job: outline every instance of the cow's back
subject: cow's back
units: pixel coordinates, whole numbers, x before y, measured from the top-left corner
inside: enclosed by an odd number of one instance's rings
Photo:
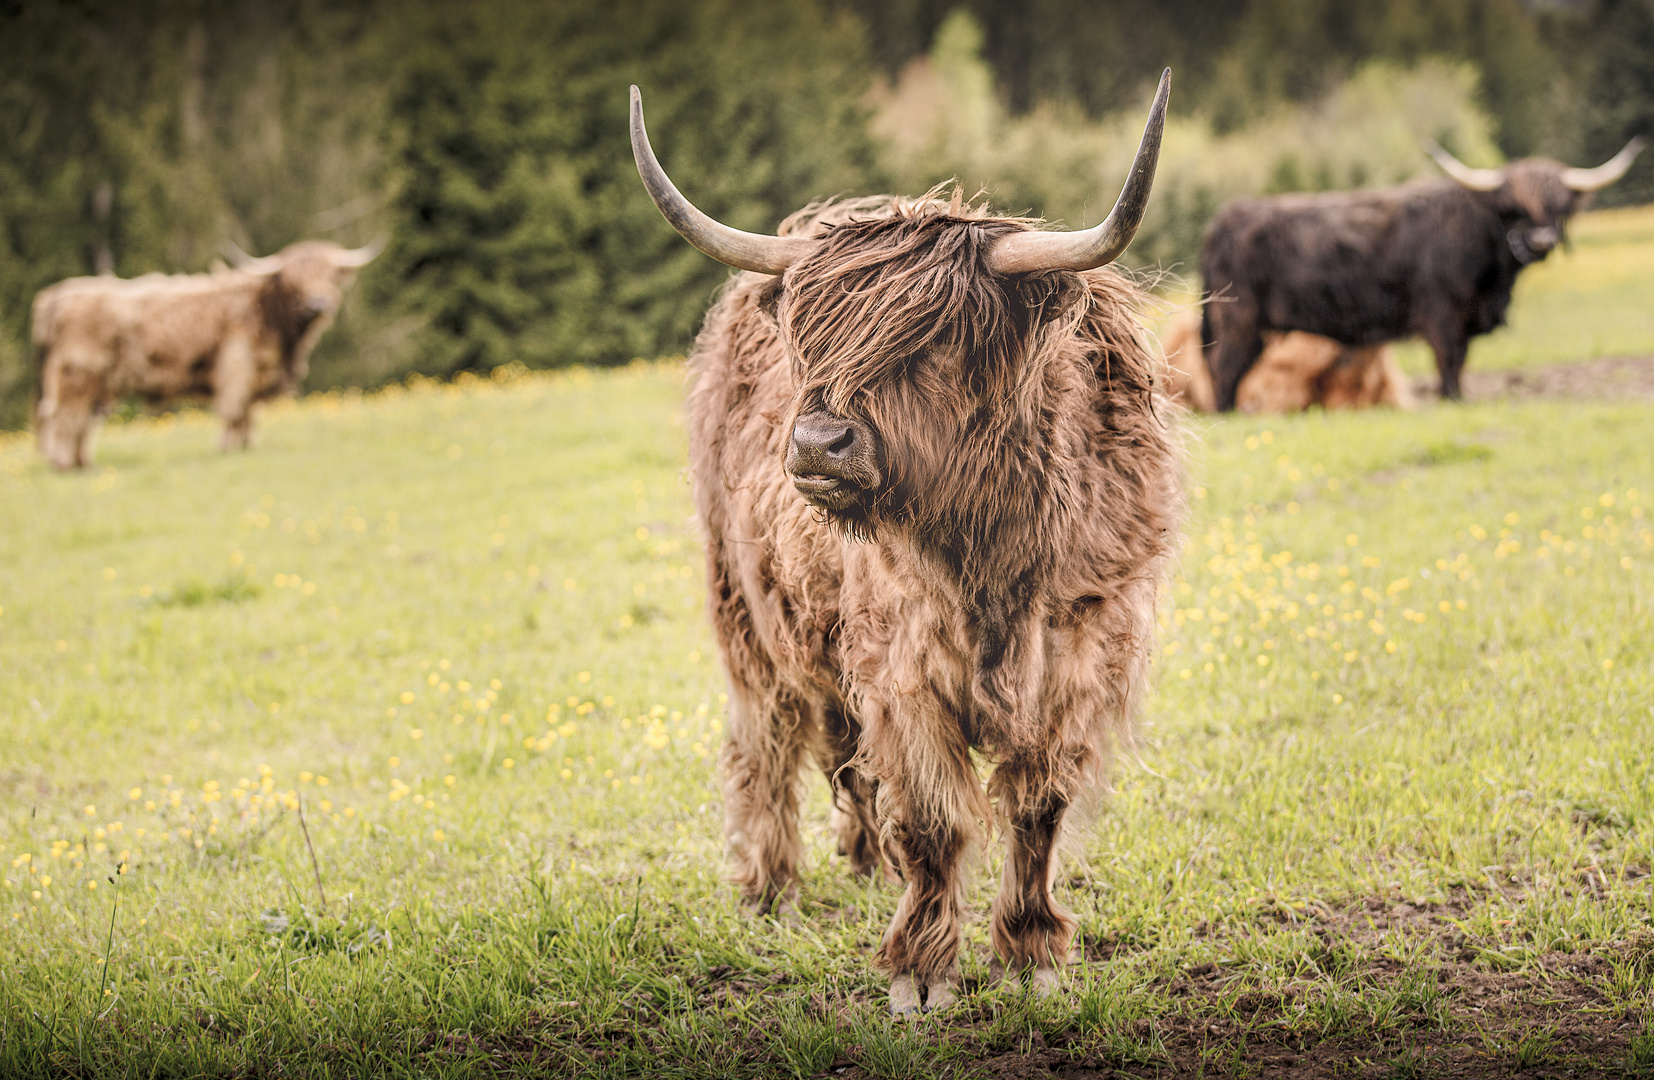
[[[104,363],[136,376],[148,369],[169,370],[194,364],[214,351],[230,324],[256,320],[257,279],[232,272],[209,275],[147,275],[137,278],[87,277],[68,279],[41,291],[33,306],[34,336],[37,345],[87,354],[101,353]]]

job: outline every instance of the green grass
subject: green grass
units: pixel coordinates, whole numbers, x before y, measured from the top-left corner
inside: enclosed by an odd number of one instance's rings
[[[1253,1076],[1296,1054],[1398,1077],[1474,1065],[1489,1075],[1582,1062],[1636,1076],[1654,1070],[1654,625],[1654,451],[1645,407],[1562,402],[1195,422],[1188,548],[1164,606],[1162,651],[1144,740],[1062,873],[1058,894],[1082,916],[1084,956],[1055,1003],[987,987],[986,925],[967,926],[967,1005],[920,1025],[893,1025],[867,959],[895,905],[896,889],[848,878],[827,837],[824,784],[811,780],[801,915],[788,921],[749,920],[723,882],[714,759],[723,709],[685,471],[681,368],[641,365],[625,371],[312,398],[270,410],[254,453],[219,456],[211,421],[198,413],[112,425],[88,474],[52,475],[20,435],[0,445],[0,1076],[457,1075],[968,1075],[996,1056]],[[998,855],[988,855],[971,894],[985,912]]]

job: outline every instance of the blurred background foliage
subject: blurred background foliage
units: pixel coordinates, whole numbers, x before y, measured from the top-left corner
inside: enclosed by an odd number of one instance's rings
[[[1151,216],[1130,255],[1139,264],[1189,268],[1207,216],[1238,193],[1379,185],[1430,172],[1417,139],[1433,136],[1476,165],[1537,152],[1594,165],[1636,133],[1654,133],[1654,0],[572,0],[484,4],[426,0],[0,0],[0,426],[24,423],[34,379],[27,310],[37,289],[73,274],[204,271],[228,239],[259,255],[309,236],[358,245],[383,234],[391,247],[364,275],[312,361],[311,389],[523,365],[612,364],[684,349],[724,271],[674,238],[637,184],[625,133],[627,83],[643,86],[654,143],[678,184],[704,209],[739,227],[763,231],[812,198],[878,190],[916,191],[953,176],[1005,207],[1084,226],[1109,209],[1161,67],[1174,67],[1173,113]],[[1601,202],[1654,200],[1653,154]]]

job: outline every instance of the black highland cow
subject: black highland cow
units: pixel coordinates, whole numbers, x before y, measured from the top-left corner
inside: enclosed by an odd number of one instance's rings
[[[1233,410],[1238,384],[1261,354],[1263,331],[1310,331],[1358,348],[1417,335],[1434,349],[1443,397],[1457,400],[1469,339],[1503,325],[1516,275],[1525,265],[1542,259],[1563,238],[1566,223],[1592,193],[1622,177],[1643,145],[1639,137],[1608,162],[1594,169],[1570,168],[1549,159],[1526,158],[1497,169],[1471,169],[1435,145],[1430,151],[1451,179],[1422,180],[1387,189],[1243,199],[1228,204],[1211,221],[1203,239],[1202,268],[1207,297],[1202,332],[1218,411]]]

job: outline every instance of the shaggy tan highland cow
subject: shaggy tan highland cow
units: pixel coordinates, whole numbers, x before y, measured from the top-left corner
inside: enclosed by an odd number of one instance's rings
[[[376,256],[380,244],[352,251],[325,240],[295,243],[274,256],[256,259],[235,250],[239,267],[205,274],[176,275],[152,274],[133,279],[87,277],[67,279],[39,292],[32,307],[32,333],[41,376],[36,428],[42,452],[54,466],[65,469],[89,465],[95,425],[120,397],[133,396],[160,403],[191,397],[208,398],[224,423],[223,449],[248,447],[253,405],[296,389],[307,372],[309,354],[330,321],[354,272]]]
[[[672,186],[648,144],[636,87],[632,93],[632,140],[641,175],[661,212],[698,249],[746,272],[734,278],[711,311],[694,348],[689,415],[693,485],[708,544],[709,604],[732,694],[722,762],[725,831],[734,880],[752,909],[768,911],[789,903],[799,874],[799,772],[812,758],[831,782],[838,846],[856,872],[898,874],[906,886],[877,955],[897,1015],[945,1006],[956,999],[966,863],[995,822],[1006,846],[1002,883],[992,908],[991,939],[1003,967],[1050,993],[1069,954],[1075,919],[1054,899],[1055,847],[1074,809],[1099,791],[1109,750],[1128,739],[1147,682],[1158,591],[1176,544],[1182,504],[1176,439],[1153,387],[1156,361],[1134,316],[1141,295],[1110,263],[1132,239],[1152,185],[1170,82],[1163,77],[1136,160],[1113,213],[1096,229],[1065,234],[936,197],[859,199],[799,211],[772,237],[736,231],[701,214]]]
[[[1368,408],[1381,405],[1411,410],[1416,404],[1412,389],[1387,345],[1351,347],[1318,335],[1296,331],[1266,333],[1263,353],[1238,386],[1235,408],[1244,413],[1291,413],[1318,406],[1328,409]],[[1201,316],[1190,312],[1173,319],[1161,333],[1166,395],[1199,412],[1214,412],[1214,395],[1208,366],[1201,345]]]

